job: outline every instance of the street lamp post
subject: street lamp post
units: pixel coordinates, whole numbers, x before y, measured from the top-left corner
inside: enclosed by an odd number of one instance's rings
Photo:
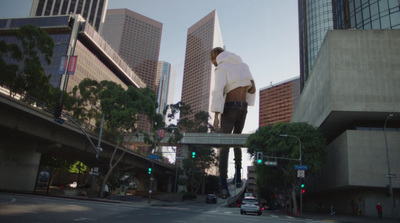
[[[296,138],[298,140],[299,144],[299,148],[300,152],[299,159],[300,165],[302,165],[302,150],[301,141],[297,136],[285,134],[281,134],[278,136],[285,137],[289,137]],[[303,210],[302,192],[302,188],[300,186],[300,216],[302,216]]]
[[[388,119],[389,119],[395,116],[393,114],[389,114],[386,118],[384,124],[384,129],[385,145],[386,151],[387,165],[388,175],[387,175],[389,182],[389,189],[391,202],[391,208],[392,222],[395,222],[394,211],[394,203],[393,190],[392,185],[390,164],[389,157],[388,145],[387,141],[386,126]]]

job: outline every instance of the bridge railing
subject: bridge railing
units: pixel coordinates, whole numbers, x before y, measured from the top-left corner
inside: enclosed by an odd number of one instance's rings
[[[52,117],[55,111],[55,107],[51,106],[47,103],[36,98],[32,97],[25,97],[24,95],[16,94],[12,94],[11,98],[24,103],[24,104],[29,105],[30,108],[39,110],[44,111],[47,116]],[[94,125],[84,121],[77,121],[84,131],[90,135],[94,138],[98,137],[100,129]],[[108,143],[116,145],[116,135],[112,133],[105,130],[102,134],[102,140],[106,140]],[[123,145],[119,145],[121,149],[132,152],[147,159],[147,153],[139,151]],[[6,88],[0,86],[0,94],[10,98],[10,91]],[[66,118],[65,122],[70,124],[72,127],[76,125],[68,120],[67,115],[70,119],[71,117],[68,112],[62,112],[62,117]],[[152,160],[164,164],[166,164],[160,160]]]

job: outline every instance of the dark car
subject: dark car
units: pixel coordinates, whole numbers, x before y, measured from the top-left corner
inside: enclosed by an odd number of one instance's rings
[[[206,197],[206,203],[215,203],[216,205],[217,201],[217,197],[213,194],[208,194]]]

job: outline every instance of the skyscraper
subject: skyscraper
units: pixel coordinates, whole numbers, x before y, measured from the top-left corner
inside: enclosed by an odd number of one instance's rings
[[[126,9],[111,9],[107,11],[103,31],[101,34],[104,38],[132,68],[139,77],[144,81],[146,85],[157,93],[156,84],[156,77],[159,55],[162,30],[163,24],[145,16]]]
[[[379,0],[362,1],[350,0],[345,1],[343,0],[333,0],[333,9],[334,29],[400,29],[400,4],[398,0]]]
[[[108,0],[33,0],[30,16],[52,16],[59,15],[80,14],[97,32],[101,32],[104,21],[105,14],[108,2]]]
[[[270,125],[279,122],[290,122],[293,113],[300,97],[300,93],[299,78],[293,78],[260,89],[259,124],[260,127]]]
[[[158,97],[157,101],[159,106],[157,109],[157,114],[162,114],[164,110],[167,105],[173,103],[174,86],[175,82],[174,77],[175,76],[174,72],[170,63],[162,61],[161,60],[158,64],[157,77],[156,84],[158,87],[158,94],[157,92]],[[166,118],[165,120],[164,118],[165,122],[167,122]]]
[[[159,22],[127,9],[111,9],[107,11],[102,34],[103,38],[107,41],[147,86],[157,94],[156,79],[160,47],[162,29],[163,25]],[[138,124],[139,129],[146,131],[150,131],[150,126],[149,121],[145,118],[141,118]]]
[[[200,111],[205,111],[209,112],[210,100],[210,89],[213,84],[211,78],[214,74],[214,68],[210,60],[210,52],[213,47],[222,47],[223,45],[222,37],[216,10],[214,10],[196,23],[188,29],[187,38],[185,57],[182,92],[182,102],[190,105],[194,113],[194,114]]]
[[[300,86],[301,90],[302,90],[310,75],[316,58],[327,31],[333,29],[332,2],[332,0],[299,0],[298,3],[299,31],[299,39],[300,45],[299,49],[300,55]]]
[[[302,90],[310,75],[322,43],[328,30],[337,29],[400,29],[400,2],[397,0],[372,0],[368,1],[352,0],[298,0],[299,20],[300,61],[300,86]]]

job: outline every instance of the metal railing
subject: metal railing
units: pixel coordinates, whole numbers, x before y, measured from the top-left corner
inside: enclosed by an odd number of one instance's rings
[[[45,102],[33,97],[26,97],[23,95],[17,94],[13,94],[12,97],[13,98],[28,105],[33,109],[44,111],[46,115],[52,118],[55,110],[55,107],[49,105]],[[98,133],[99,135],[100,128],[97,127],[87,122],[83,121],[76,121],[74,118],[75,123],[69,120],[73,118],[68,113],[63,111],[61,117],[65,117],[65,123],[71,126],[76,126],[78,123],[82,129],[91,135],[91,137],[97,138]],[[106,140],[110,144],[117,144],[116,139],[116,135],[112,133],[107,131],[103,131],[102,138]],[[120,149],[132,152],[142,157],[147,159],[147,153],[142,153],[130,148],[123,145],[119,145]],[[8,89],[0,86],[0,94],[6,95],[8,97],[11,95]],[[159,163],[166,164],[163,161],[157,160],[155,161]],[[173,164],[169,164],[174,168],[175,168]]]

